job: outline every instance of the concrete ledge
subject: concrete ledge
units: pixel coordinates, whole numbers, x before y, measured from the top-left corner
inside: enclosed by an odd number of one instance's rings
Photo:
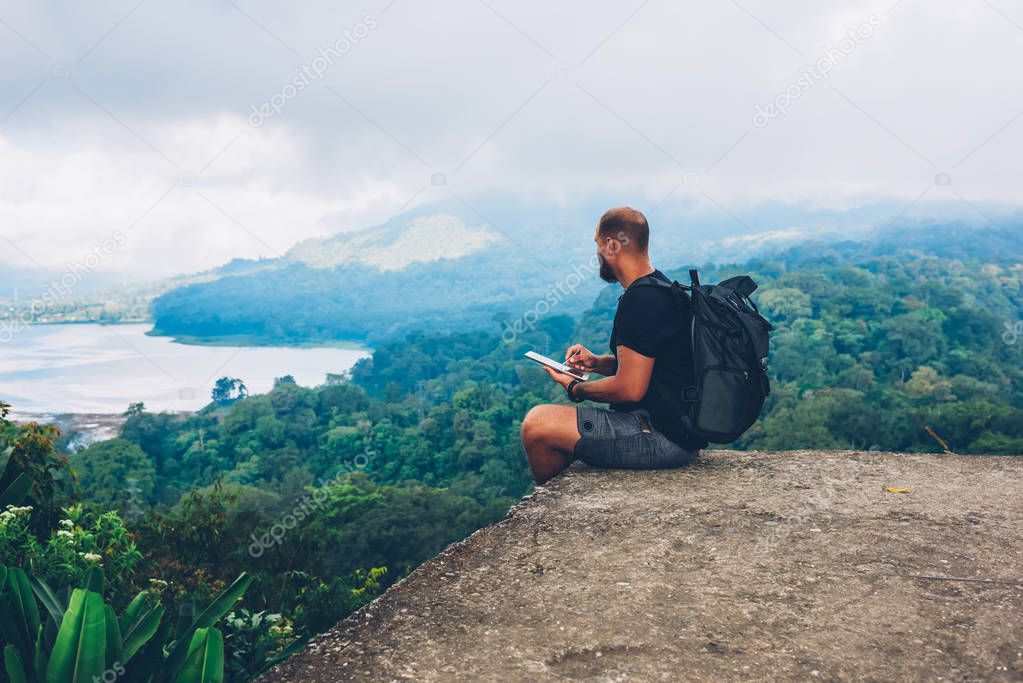
[[[269,681],[414,680],[671,680],[795,679],[808,680],[1023,680],[1023,457],[949,456],[854,452],[709,452],[690,468],[651,472],[594,470],[578,464],[514,507],[506,519],[452,546],[263,678]]]

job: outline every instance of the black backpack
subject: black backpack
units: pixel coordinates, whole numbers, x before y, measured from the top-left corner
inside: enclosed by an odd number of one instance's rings
[[[643,278],[637,285],[654,285],[672,289],[679,306],[688,306],[692,314],[691,337],[695,386],[683,388],[681,420],[687,433],[711,442],[727,444],[733,442],[757,420],[770,389],[767,370],[770,331],[775,328],[762,316],[750,297],[758,285],[747,275],[735,276],[715,285],[701,285],[696,269],[689,272],[692,284],[688,286],[651,277]]]

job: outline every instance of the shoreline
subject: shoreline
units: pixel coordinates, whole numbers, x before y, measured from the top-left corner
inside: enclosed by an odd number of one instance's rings
[[[360,342],[347,340],[323,340],[293,341],[279,340],[247,335],[216,335],[210,336],[176,335],[150,330],[145,336],[168,338],[174,343],[190,346],[279,348],[328,348],[358,351],[372,352],[372,348],[367,346]]]
[[[74,321],[44,321],[34,322],[25,326],[26,328],[37,327],[50,327],[64,325],[95,325],[105,327],[109,326],[148,325],[152,326],[144,334],[149,337],[169,339],[173,343],[189,346],[228,347],[278,348],[327,348],[360,351],[372,353],[373,349],[362,342],[353,340],[316,340],[294,341],[268,338],[251,335],[212,335],[208,336],[188,335],[176,335],[156,330],[151,320],[102,322],[93,320],[78,320]]]

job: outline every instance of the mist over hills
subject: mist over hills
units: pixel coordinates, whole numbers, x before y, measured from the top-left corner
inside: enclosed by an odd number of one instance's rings
[[[508,200],[487,202],[486,213],[455,196],[405,212],[382,225],[298,243],[281,258],[232,262],[202,280],[164,293],[153,302],[154,332],[193,341],[246,337],[257,343],[302,343],[344,340],[374,343],[416,328],[440,332],[499,328],[509,336],[549,314],[581,315],[603,288],[593,255],[592,234],[602,208],[591,202],[559,207]],[[734,263],[766,258],[793,264],[829,257],[834,262],[853,262],[908,251],[982,263],[1019,262],[1023,250],[1017,231],[952,222],[878,220],[892,207],[878,206],[847,212],[796,212],[779,205],[758,212],[756,230],[739,216],[705,220],[672,212],[651,212],[653,261],[661,269]]]
[[[59,281],[63,274],[61,270],[34,266],[26,256],[23,267],[15,266],[6,266],[0,269],[0,301],[35,297],[51,283]],[[84,279],[77,291],[84,294],[97,292],[125,285],[126,276],[110,273],[96,273],[95,276]]]
[[[48,301],[43,314],[32,317],[47,322],[154,322],[153,332],[196,343],[311,344],[342,341],[374,343],[416,328],[447,332],[469,329],[500,329],[506,336],[534,326],[540,317],[555,314],[580,315],[605,285],[598,277],[592,237],[596,222],[607,206],[607,199],[591,197],[562,202],[531,199],[509,193],[467,197],[452,196],[403,210],[384,223],[367,227],[328,224],[331,234],[298,242],[275,258],[235,259],[213,269],[149,282],[131,282],[101,267],[79,276],[70,290],[52,288],[63,274],[39,268],[14,268],[0,273],[0,319],[18,319],[31,305]],[[878,203],[841,211],[768,202],[754,208],[705,206],[684,197],[671,197],[645,210],[651,223],[651,257],[662,270],[698,265],[744,264],[758,258],[771,258],[792,266],[822,257],[851,262],[909,252],[982,263],[1014,264],[1023,260],[1023,215],[986,208],[967,221],[961,206],[947,205],[947,218],[929,219],[940,207],[932,205],[923,216],[910,217],[898,202]]]
[[[278,257],[237,258],[215,268],[154,281],[111,270],[126,263],[104,263],[78,278],[66,300],[94,305],[130,298],[134,308],[148,309],[150,301],[168,291],[206,281],[298,265],[329,270],[351,265],[394,273],[417,263],[426,264],[488,254],[523,255],[549,267],[548,280],[562,278],[574,259],[587,259],[592,253],[592,235],[598,217],[612,204],[606,196],[588,196],[557,201],[525,197],[513,192],[495,192],[479,196],[451,196],[403,210],[377,226],[349,225],[340,220],[324,220],[324,236],[299,241]],[[808,242],[827,248],[848,240],[862,243],[864,256],[906,246],[944,255],[1004,262],[1022,256],[1023,212],[985,204],[971,208],[961,203],[924,202],[909,212],[899,201],[887,200],[839,209],[765,201],[754,206],[716,204],[712,199],[700,199],[699,188],[688,187],[674,192],[655,204],[641,197],[614,197],[615,203],[637,206],[647,213],[652,229],[651,254],[654,262],[669,267],[686,263],[738,262]],[[0,301],[7,301],[36,299],[70,270],[71,265],[41,267],[23,254],[20,263],[0,269]],[[977,240],[973,235],[978,229],[988,233]]]
[[[292,247],[286,254],[284,260],[290,263],[300,263],[316,268],[334,268],[353,262],[377,268],[382,271],[399,270],[413,263],[434,261],[442,258],[455,259],[481,251],[500,240],[502,236],[485,225],[469,226],[460,217],[447,213],[436,213],[428,216],[417,217],[399,225],[387,225],[326,238],[305,240]]]

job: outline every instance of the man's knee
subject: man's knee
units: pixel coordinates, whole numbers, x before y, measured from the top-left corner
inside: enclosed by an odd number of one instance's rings
[[[523,421],[521,433],[523,445],[528,448],[536,445],[549,445],[565,450],[570,450],[578,438],[578,434],[575,423],[576,413],[573,408],[554,404],[545,404],[536,406],[529,410]]]
[[[524,443],[547,440],[555,435],[560,427],[560,423],[566,416],[566,407],[552,404],[543,404],[535,406],[528,411],[523,421],[522,428],[522,438]]]
[[[537,405],[530,409],[524,417],[521,430],[521,437],[523,444],[527,445],[541,441],[545,433],[551,406],[549,405]]]

